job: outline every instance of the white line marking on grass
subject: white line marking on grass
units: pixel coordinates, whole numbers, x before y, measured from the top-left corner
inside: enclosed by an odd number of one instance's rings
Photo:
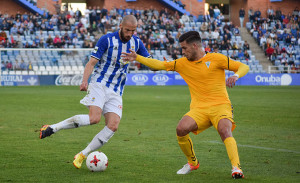
[[[245,147],[259,149],[268,150],[275,151],[286,152],[290,152],[300,154],[300,152],[299,151],[295,151],[286,149],[279,149],[275,148],[263,147],[251,145],[247,145],[237,144],[239,147]],[[205,141],[207,142],[217,144],[224,144],[223,142],[215,141]]]

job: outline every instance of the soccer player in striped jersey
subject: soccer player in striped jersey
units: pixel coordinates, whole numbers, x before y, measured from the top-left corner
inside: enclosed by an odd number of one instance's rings
[[[181,169],[177,171],[177,174],[186,174],[199,168],[199,162],[195,154],[192,141],[188,134],[191,132],[198,134],[211,126],[215,127],[225,145],[232,166],[232,170],[231,174],[233,178],[244,178],[240,165],[239,157],[236,142],[232,135],[232,131],[235,127],[235,123],[233,119],[233,113],[231,103],[226,89],[226,85],[230,87],[234,86],[239,77],[243,76],[250,70],[248,66],[239,62],[235,61],[224,55],[217,53],[205,53],[202,47],[201,39],[199,33],[195,31],[190,31],[181,35],[179,40],[183,53],[185,57],[169,62],[164,62],[157,60],[143,57],[137,54],[133,51],[130,53],[124,52],[122,56],[126,61],[131,61],[135,60],[147,66],[157,70],[177,71],[186,82],[190,90],[191,98],[190,111],[185,114],[179,122],[176,130],[178,143],[182,151],[185,155],[188,161]],[[234,75],[225,80],[225,70],[235,71]]]
[[[104,115],[106,125],[92,140],[87,147],[77,154],[75,155],[73,163],[76,168],[81,168],[82,163],[89,153],[103,146],[113,136],[119,125],[122,114],[122,96],[124,89],[128,67],[128,62],[124,62],[121,57],[121,52],[129,52],[130,49],[145,57],[149,57],[150,56],[143,43],[137,36],[133,35],[136,30],[137,25],[137,21],[135,17],[131,15],[128,15],[123,18],[118,31],[104,35],[100,38],[91,54],[91,57],[89,61],[86,65],[84,71],[82,83],[80,86],[80,91],[87,91],[87,95],[80,101],[81,104],[86,105],[89,109],[89,114],[77,115],[55,124],[51,125],[44,125],[40,130],[40,138],[42,139],[51,135],[62,129],[67,129],[100,123],[101,115]],[[88,79],[92,73],[90,82],[88,85]]]

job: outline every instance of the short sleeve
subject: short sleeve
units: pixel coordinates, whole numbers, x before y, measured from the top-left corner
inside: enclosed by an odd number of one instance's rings
[[[105,35],[101,37],[98,41],[93,51],[92,52],[91,56],[99,60],[101,59],[101,58],[108,48],[108,37],[109,36]]]
[[[137,55],[138,54],[145,57],[149,57],[150,55],[144,45],[142,41],[138,38],[137,39],[139,47],[138,45]]]

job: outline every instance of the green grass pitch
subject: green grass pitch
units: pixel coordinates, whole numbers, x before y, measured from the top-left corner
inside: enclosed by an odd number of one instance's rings
[[[196,154],[200,162],[200,168],[187,175],[176,175],[176,171],[185,164],[186,160],[177,143],[176,134],[176,125],[181,118],[189,109],[190,96],[187,86],[126,86],[123,98],[124,107],[122,120],[119,129],[112,139],[101,150],[109,157],[109,168],[104,172],[98,173],[89,172],[85,165],[79,170],[74,168],[72,164],[74,155],[84,148],[90,141],[104,126],[103,118],[100,124],[69,130],[63,130],[48,138],[42,140],[38,139],[40,127],[44,124],[52,124],[77,114],[88,114],[87,108],[78,102],[86,93],[80,92],[78,87],[66,86],[62,87],[54,86],[40,86],[36,87],[0,87],[0,182],[231,182],[235,181],[256,182],[300,182],[300,86],[287,87],[271,86],[238,86],[228,90],[230,98],[234,106],[235,121],[237,122],[237,127],[233,134],[238,144],[241,163],[245,176],[245,180],[232,180],[230,163],[225,148],[216,131],[213,127],[196,136],[191,134]]]

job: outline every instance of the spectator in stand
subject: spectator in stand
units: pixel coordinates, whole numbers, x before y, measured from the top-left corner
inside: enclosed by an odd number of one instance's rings
[[[60,35],[56,35],[53,41],[53,44],[55,48],[61,48],[62,46],[62,41],[60,37],[58,36]]]
[[[249,59],[250,61],[250,56],[247,50],[244,50],[244,59],[248,61]]]
[[[22,59],[20,65],[20,70],[27,70],[27,65]]]
[[[239,48],[236,42],[234,42],[232,46],[233,51],[234,50],[238,50]]]
[[[212,39],[217,39],[220,35],[217,29],[215,29],[212,33]]]
[[[214,19],[218,17],[219,16],[221,12],[219,8],[217,7],[219,6],[215,6],[214,11]]]
[[[6,61],[6,69],[10,71],[11,70],[13,70],[13,67],[11,62]]]
[[[256,19],[260,20],[261,14],[260,10],[258,8],[256,12],[255,10],[254,17],[254,18],[258,18]]]
[[[185,24],[183,23],[188,23],[190,20],[187,14],[185,13],[184,13],[181,18],[182,23]]]
[[[291,43],[290,45],[289,43],[289,45],[286,50],[288,55],[293,55],[295,53],[295,49],[294,48]]]
[[[212,6],[210,6],[209,11],[208,9],[209,13],[211,22],[212,20],[213,22],[214,16],[214,10]]]
[[[6,66],[4,61],[2,61],[1,64],[1,68],[2,72],[4,70],[6,70]]]
[[[286,53],[283,53],[282,56],[281,61],[281,65],[285,66],[288,62],[288,59]]]
[[[231,50],[232,48],[232,44],[231,46],[230,40],[227,40],[226,46],[227,44],[227,50]]]
[[[219,49],[218,46],[214,45],[216,46],[213,46],[213,52],[215,53],[219,53]]]
[[[266,39],[265,35],[262,35],[261,39],[260,37],[260,45],[263,49],[264,51],[265,49],[265,45],[267,40]]]
[[[250,46],[248,42],[245,40],[243,47],[243,50],[250,50]]]
[[[275,13],[275,17],[276,19],[281,21],[282,20],[281,15],[282,17],[282,11],[281,13],[280,7],[278,7]]]
[[[272,46],[268,45],[267,49],[266,50],[266,54],[269,60],[271,60],[271,56],[272,56],[275,50]]]
[[[245,16],[245,12],[244,8],[241,8],[239,11],[240,27],[243,27],[244,18]]]
[[[32,71],[33,70],[33,66],[31,61],[30,60],[27,66],[26,70]]]
[[[236,36],[240,36],[240,31],[237,25],[233,30],[233,34]]]
[[[47,47],[52,48],[53,48],[54,44],[53,39],[51,36],[52,35],[49,35],[46,41]]]
[[[242,49],[239,49],[238,52],[238,57],[237,55],[238,59],[243,60],[245,57],[243,51],[242,53]]]
[[[248,17],[251,23],[254,21],[254,12],[251,6],[248,11]]]
[[[206,54],[207,53],[211,52],[211,48],[208,44],[205,49]]]
[[[19,62],[16,60],[13,65],[13,69],[16,70],[20,70],[21,68]]]
[[[234,59],[235,60],[239,59],[238,58],[236,51],[237,50],[233,50],[232,55],[231,53],[230,58]]]
[[[285,39],[285,43],[287,44],[291,44],[291,35],[289,34],[288,33]]]
[[[18,31],[18,29],[16,25],[14,24],[12,28],[10,30],[10,34],[15,35],[17,35]]]

